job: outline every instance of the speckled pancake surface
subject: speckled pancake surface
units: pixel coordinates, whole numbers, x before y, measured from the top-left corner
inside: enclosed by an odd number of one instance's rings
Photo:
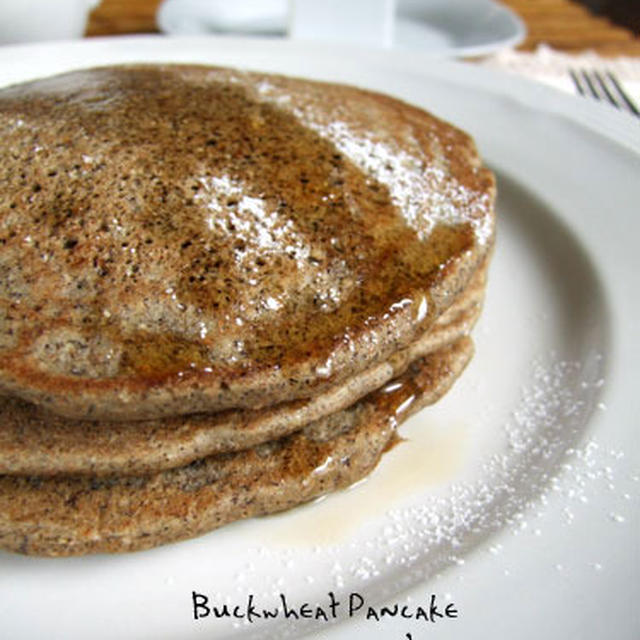
[[[238,408],[256,408],[316,395],[383,361],[422,335],[461,292],[491,249],[494,232],[492,176],[480,163],[469,136],[418,109],[388,97],[356,89],[273,76],[191,66],[131,66],[80,71],[1,90],[0,99],[0,389],[64,416],[94,419],[144,419]]]
[[[90,475],[146,473],[180,466],[209,455],[248,448],[289,434],[322,417],[344,409],[405,371],[411,363],[450,344],[469,334],[481,310],[486,274],[482,268],[462,294],[438,319],[429,331],[406,348],[394,353],[390,358],[315,396],[256,410],[229,410],[214,414],[199,414],[151,420],[125,421],[102,421],[76,420],[59,416],[16,397],[0,397],[0,474],[43,475],[70,473]]]
[[[312,423],[296,434],[243,451],[204,458],[184,467],[149,475],[119,477],[53,476],[0,476],[0,547],[27,554],[58,556],[139,550],[201,534],[234,520],[285,510],[323,494],[350,485],[370,472],[396,436],[396,426],[415,410],[435,401],[446,392],[469,360],[472,349],[471,339],[465,338],[412,364],[406,374],[345,410]]]

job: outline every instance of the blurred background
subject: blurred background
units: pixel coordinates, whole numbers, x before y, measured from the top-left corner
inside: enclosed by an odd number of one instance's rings
[[[143,34],[192,35],[253,35],[409,51],[427,55],[462,59],[525,76],[567,92],[603,102],[640,118],[640,19],[640,0],[55,0],[0,0],[0,44]]]
[[[542,44],[564,51],[577,51],[590,49],[602,55],[613,56],[622,54],[640,56],[640,0],[502,0],[502,4],[520,16],[527,28],[527,38],[518,46],[519,50],[532,51]],[[90,14],[85,33],[89,36],[132,33],[151,33],[157,31],[155,15],[162,0],[102,0]]]

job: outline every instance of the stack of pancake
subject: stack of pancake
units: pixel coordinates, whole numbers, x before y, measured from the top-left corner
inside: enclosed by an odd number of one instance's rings
[[[131,65],[74,72],[4,89],[0,98],[0,547],[25,554],[64,555],[135,550],[194,536],[234,520],[282,510],[350,484],[368,474],[394,440],[398,424],[415,410],[440,398],[471,358],[470,330],[479,314],[494,235],[494,183],[467,135],[419,109],[386,96],[353,88],[269,75],[187,65]]]

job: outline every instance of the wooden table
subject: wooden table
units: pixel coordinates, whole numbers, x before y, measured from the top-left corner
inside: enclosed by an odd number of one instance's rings
[[[503,4],[507,5],[522,17],[528,27],[528,37],[519,49],[532,50],[544,42],[556,50],[575,52],[590,49],[604,56],[640,56],[640,38],[634,36],[630,30],[615,25],[604,18],[595,16],[582,6],[570,0],[502,0]],[[133,33],[150,33],[157,32],[154,15],[161,0],[102,0],[101,4],[92,12],[86,32],[87,36]]]

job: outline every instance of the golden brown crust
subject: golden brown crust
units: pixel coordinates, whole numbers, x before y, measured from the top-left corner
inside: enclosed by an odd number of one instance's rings
[[[381,95],[350,88],[270,76],[190,66],[139,66],[77,72],[0,91],[0,243],[0,388],[62,415],[94,419],[138,419],[240,407],[259,407],[316,394],[382,362],[423,334],[464,288],[493,243],[493,178],[480,164],[469,136],[415,108]]]

